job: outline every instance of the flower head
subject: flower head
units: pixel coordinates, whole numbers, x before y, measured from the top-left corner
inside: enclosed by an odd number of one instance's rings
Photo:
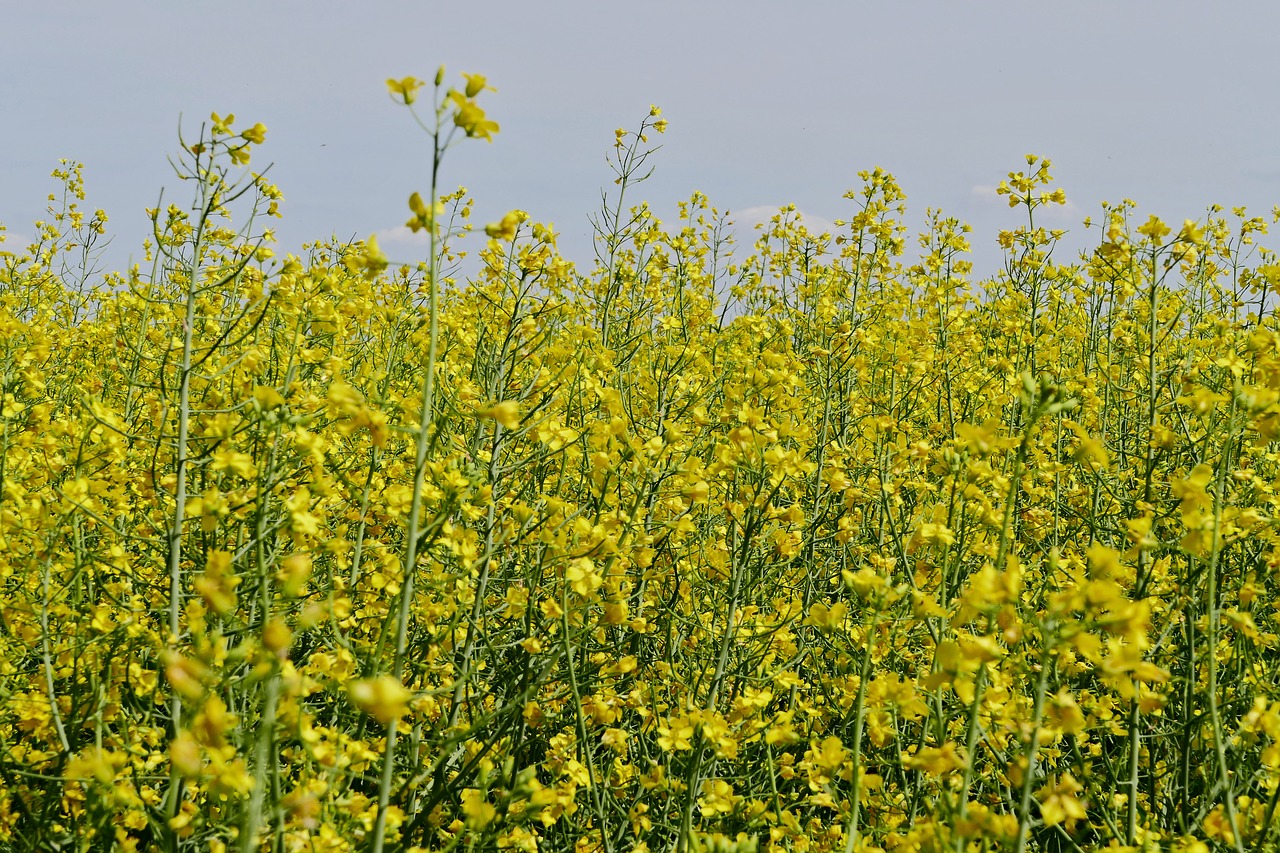
[[[512,210],[505,214],[500,221],[485,225],[485,232],[490,238],[508,241],[514,240],[519,225],[525,217],[522,211]]]
[[[229,114],[224,117],[220,117],[218,113],[214,112],[211,115],[212,129],[214,134],[219,135],[231,135],[231,127],[235,119],[234,114]]]
[[[389,92],[392,96],[401,98],[404,104],[409,105],[415,101],[417,90],[426,84],[412,75],[399,80],[393,79],[387,79],[386,84]]]
[[[464,91],[466,98],[474,98],[482,91],[495,91],[497,90],[487,84],[487,79],[484,75],[463,73],[463,77],[468,81]]]
[[[435,224],[444,212],[443,204],[438,201],[429,209],[421,196],[418,192],[414,192],[409,198],[409,207],[414,215],[406,222],[406,226],[415,233],[420,230],[434,228]]]
[[[389,263],[387,256],[381,251],[376,235],[371,234],[366,240],[362,251],[348,263],[348,267],[354,269],[360,269],[371,275],[375,275],[387,267]]]
[[[413,694],[396,678],[386,673],[373,678],[361,679],[352,682],[348,687],[348,693],[355,705],[370,716],[385,725],[404,715],[408,709],[408,702]]]
[[[240,136],[249,142],[255,144],[263,144],[267,128],[260,122],[255,124],[250,128],[241,132]]]
[[[481,410],[477,413],[480,417],[494,420],[507,429],[517,429],[520,422],[519,404],[512,400],[508,400],[495,403]]]
[[[469,137],[483,138],[492,142],[492,135],[499,131],[499,124],[488,119],[483,109],[478,106],[475,101],[468,98],[461,93],[454,91],[450,93],[450,98],[456,106],[456,111],[454,115],[454,123]]]

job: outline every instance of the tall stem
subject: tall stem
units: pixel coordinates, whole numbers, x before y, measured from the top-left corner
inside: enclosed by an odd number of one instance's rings
[[[167,535],[169,581],[169,633],[167,644],[175,647],[180,637],[180,619],[182,608],[182,542],[187,488],[188,446],[190,411],[190,381],[192,369],[196,292],[204,243],[205,228],[212,204],[209,183],[215,174],[211,171],[199,180],[199,214],[195,225],[193,252],[187,270],[186,296],[182,334],[183,346],[179,380],[178,433],[176,446],[174,510],[173,523]],[[178,814],[181,796],[181,780],[174,768],[170,774],[165,805],[166,816],[171,819]],[[176,737],[181,727],[182,701],[176,689],[170,699],[171,734]],[[176,835],[170,838],[174,850],[179,841]]]
[[[1212,725],[1215,754],[1225,809],[1229,822],[1233,843],[1237,853],[1244,853],[1235,800],[1235,791],[1226,757],[1226,738],[1223,728],[1218,698],[1218,670],[1217,653],[1219,617],[1217,605],[1217,580],[1221,540],[1222,505],[1227,471],[1231,461],[1231,448],[1234,430],[1229,428],[1215,482],[1211,547],[1207,576],[1207,613],[1206,638],[1209,712]],[[1229,424],[1235,421],[1234,398],[1228,414]]]
[[[861,780],[861,746],[865,721],[865,702],[867,682],[870,675],[877,620],[873,619],[868,630],[854,711],[855,716],[852,755],[851,803],[844,848],[844,853],[853,853],[856,845],[859,831]]]
[[[420,518],[425,480],[425,470],[431,442],[430,430],[434,420],[435,369],[438,346],[438,306],[437,226],[434,216],[438,190],[438,175],[442,152],[439,140],[439,121],[434,134],[429,209],[432,213],[429,238],[428,287],[429,341],[423,380],[423,402],[416,440],[416,451],[413,489],[407,524],[404,563],[396,625],[396,650],[391,675],[401,679],[407,646],[409,622],[421,526]],[[378,810],[374,830],[373,853],[382,853],[384,847],[387,810],[393,773],[398,720],[394,719],[388,724],[384,757],[379,789]]]

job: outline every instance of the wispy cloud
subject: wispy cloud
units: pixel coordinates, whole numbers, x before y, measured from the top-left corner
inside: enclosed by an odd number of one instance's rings
[[[20,232],[8,231],[4,231],[0,233],[0,238],[3,238],[3,243],[0,243],[0,250],[16,253],[21,253],[29,245],[33,242],[33,237]]]
[[[970,196],[974,201],[990,204],[1006,205],[1007,202],[1003,196],[999,195],[995,184],[978,184],[971,187]]]
[[[429,244],[429,232],[424,229],[415,233],[405,225],[375,231],[375,234],[380,244],[411,246],[425,246]]]

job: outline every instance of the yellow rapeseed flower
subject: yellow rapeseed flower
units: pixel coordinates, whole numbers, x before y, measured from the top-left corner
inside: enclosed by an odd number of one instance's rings
[[[387,79],[386,83],[389,93],[402,99],[404,105],[411,105],[416,99],[416,92],[426,83],[412,76],[408,76],[398,80],[394,79]]]
[[[829,606],[819,603],[813,604],[810,609],[809,616],[804,620],[804,624],[813,626],[824,632],[829,632],[838,628],[843,624],[848,612],[848,605],[843,601],[837,601]]]
[[[1170,227],[1153,214],[1149,218],[1147,222],[1137,228],[1139,233],[1150,238],[1153,242],[1158,243],[1162,241],[1171,231]]]
[[[375,275],[385,269],[389,264],[389,260],[380,248],[376,234],[372,234],[364,241],[363,250],[355,256],[351,263],[352,268],[362,270],[371,275]]]
[[[902,758],[904,766],[913,769],[917,769],[934,776],[942,776],[963,768],[967,762],[965,751],[953,742],[948,741],[941,747],[926,747],[921,749],[913,756],[903,754]]]
[[[1205,237],[1203,228],[1197,224],[1194,220],[1186,219],[1178,235],[1178,239],[1196,246],[1202,245]]]
[[[231,127],[235,119],[234,114],[229,114],[225,117],[220,117],[218,113],[215,112],[211,113],[212,130],[215,135],[230,135],[232,132]]]
[[[484,75],[464,73],[462,75],[467,82],[464,91],[466,98],[474,98],[482,91],[495,91],[497,90],[487,84],[487,79]]]
[[[511,430],[518,428],[520,423],[520,407],[517,401],[508,400],[495,403],[477,412],[477,416],[495,421],[505,428]]]
[[[483,109],[473,100],[468,99],[461,93],[455,91],[450,93],[450,99],[455,103],[454,123],[469,137],[481,138],[491,141],[493,134],[499,132],[499,124],[488,119]]]
[[[408,701],[413,695],[398,679],[388,674],[382,674],[371,678],[360,679],[350,683],[347,689],[350,697],[356,706],[382,724],[386,725],[408,712]]]
[[[1066,821],[1072,821],[1087,818],[1087,811],[1076,795],[1084,789],[1069,772],[1055,778],[1050,776],[1049,781],[1035,793],[1040,803],[1042,820],[1046,826],[1053,826]]]
[[[483,791],[473,788],[461,791],[460,803],[467,825],[477,828],[483,828],[493,821],[497,816],[497,810],[495,806],[487,801]]]
[[[414,215],[406,222],[406,226],[414,233],[424,229],[432,229],[444,214],[444,207],[442,203],[437,201],[429,208],[418,192],[413,192],[409,200],[409,207]]]
[[[240,136],[249,142],[255,144],[262,144],[265,139],[265,135],[267,128],[261,123],[256,123],[250,128],[241,132]]]
[[[486,224],[484,229],[486,234],[491,238],[510,242],[515,238],[519,224],[524,220],[526,214],[518,210],[512,210],[505,214],[499,222]]]

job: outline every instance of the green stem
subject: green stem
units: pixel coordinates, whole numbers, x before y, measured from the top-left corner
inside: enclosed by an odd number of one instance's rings
[[[1018,833],[1015,849],[1016,853],[1025,853],[1030,821],[1030,806],[1035,766],[1038,753],[1040,728],[1043,712],[1044,699],[1047,687],[1049,664],[1048,644],[1046,642],[1046,651],[1040,665],[1040,670],[1035,696],[1030,738],[1027,750],[1018,817]]]
[[[391,674],[397,679],[401,678],[407,646],[408,630],[421,526],[420,516],[425,485],[425,470],[431,442],[431,427],[434,421],[435,370],[438,346],[438,295],[437,224],[433,219],[438,195],[438,175],[442,152],[439,141],[439,117],[435,131],[432,135],[433,147],[429,208],[433,215],[430,230],[428,277],[429,342],[423,379],[423,403],[417,432],[413,490],[407,523],[404,564],[396,626],[396,650]],[[385,751],[379,788],[378,809],[373,838],[373,853],[382,853],[385,841],[387,808],[389,804],[398,721],[393,719],[387,726]]]
[[[853,853],[858,838],[860,811],[861,767],[861,747],[865,718],[865,701],[867,682],[870,675],[876,626],[875,619],[868,630],[854,710],[854,735],[852,747],[852,760],[851,799],[850,814],[846,830],[844,853]]]
[[[1234,790],[1226,758],[1226,742],[1218,700],[1217,641],[1218,634],[1217,583],[1218,566],[1221,547],[1221,522],[1226,473],[1230,463],[1230,447],[1234,430],[1229,430],[1215,482],[1214,509],[1210,557],[1207,572],[1207,624],[1206,639],[1208,679],[1208,703],[1214,738],[1214,746],[1220,781],[1224,792],[1223,801],[1230,824],[1234,847],[1237,853],[1244,853],[1236,807]],[[1227,419],[1234,421],[1235,407],[1234,396]]]

